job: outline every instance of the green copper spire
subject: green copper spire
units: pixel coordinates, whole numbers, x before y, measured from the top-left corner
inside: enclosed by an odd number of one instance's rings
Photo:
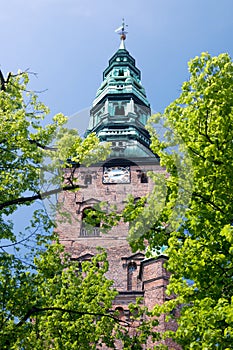
[[[149,147],[150,143],[150,138],[145,126],[148,119],[151,114],[150,105],[147,99],[145,91],[141,83],[141,75],[140,71],[136,66],[135,60],[126,49],[125,44],[126,35],[124,19],[122,26],[115,31],[120,35],[120,46],[114,55],[110,58],[108,66],[103,73],[103,81],[96,94],[90,114],[90,122],[86,133],[95,132],[101,141],[105,141],[112,142],[112,156],[133,157],[150,157],[154,156]]]

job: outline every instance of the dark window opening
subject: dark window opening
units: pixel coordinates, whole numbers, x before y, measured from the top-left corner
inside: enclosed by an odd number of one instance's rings
[[[140,197],[135,197],[134,199],[134,203],[136,203],[142,198]]]
[[[120,71],[119,69],[118,76],[124,76],[124,70],[121,69]]]
[[[130,291],[133,289],[133,279],[134,271],[136,271],[137,267],[136,263],[135,262],[131,262],[128,266],[127,275],[127,290]]]
[[[124,309],[121,307],[116,307],[115,310],[117,312],[117,316],[121,321],[123,319],[125,315],[124,314]]]
[[[143,172],[141,175],[141,183],[148,183],[148,178],[146,174],[146,173]]]
[[[125,113],[124,106],[116,106],[115,111],[115,115],[125,115]]]
[[[86,185],[88,185],[92,184],[92,176],[89,174],[88,173],[85,177],[84,184]]]

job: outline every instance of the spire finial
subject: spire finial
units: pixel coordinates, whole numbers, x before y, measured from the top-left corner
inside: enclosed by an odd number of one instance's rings
[[[125,49],[124,42],[124,41],[126,38],[126,34],[129,33],[125,30],[126,29],[124,28],[129,26],[125,24],[124,17],[122,20],[122,25],[114,31],[120,35],[121,42],[120,49]]]

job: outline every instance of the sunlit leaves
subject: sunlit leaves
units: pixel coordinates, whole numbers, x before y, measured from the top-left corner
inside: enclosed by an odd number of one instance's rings
[[[167,268],[171,271],[172,275],[168,289],[169,294],[176,293],[177,297],[176,301],[182,305],[178,322],[179,326],[178,331],[172,336],[186,349],[223,349],[230,348],[232,343],[232,300],[233,280],[232,251],[233,181],[232,173],[233,157],[233,96],[232,92],[233,80],[233,65],[230,57],[226,54],[222,54],[217,57],[212,57],[207,53],[203,53],[200,57],[196,57],[189,62],[190,79],[183,84],[180,97],[167,107],[163,116],[157,116],[157,120],[162,117],[173,135],[173,140],[178,137],[182,142],[184,151],[190,160],[187,169],[192,175],[192,187],[184,188],[184,195],[191,191],[182,217],[174,214],[174,199],[178,194],[180,176],[173,157],[165,151],[168,146],[172,146],[172,137],[166,144],[160,140],[156,132],[152,130],[152,148],[159,155],[169,174],[167,181],[169,192],[164,210],[173,222],[177,220],[181,223],[175,230],[171,230],[166,253],[169,257]],[[170,301],[162,307],[165,313],[172,301]]]

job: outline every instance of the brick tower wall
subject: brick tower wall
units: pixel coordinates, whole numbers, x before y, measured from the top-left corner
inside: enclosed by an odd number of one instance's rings
[[[85,186],[85,180],[87,175],[91,175],[91,184],[90,184],[76,192],[63,192],[58,200],[62,203],[63,210],[70,215],[69,220],[65,220],[62,216],[57,215],[57,232],[62,243],[73,258],[78,258],[90,254],[96,254],[96,247],[102,247],[107,250],[109,265],[109,271],[108,276],[114,280],[116,288],[120,290],[127,290],[127,277],[126,268],[123,266],[122,257],[133,255],[127,241],[128,231],[128,223],[121,222],[107,233],[101,233],[101,227],[97,229],[99,235],[91,235],[81,236],[83,209],[92,207],[101,202],[107,202],[109,210],[111,210],[111,206],[115,205],[120,213],[125,206],[128,195],[132,194],[135,199],[144,196],[152,191],[153,187],[153,182],[149,177],[147,183],[141,183],[141,174],[148,171],[165,172],[159,165],[136,166],[131,166],[131,182],[128,184],[103,184],[102,179],[103,172],[102,167],[90,167],[88,168],[82,167],[75,169],[75,174],[81,186]],[[133,278],[133,289],[138,288],[137,283],[137,279]],[[65,176],[68,177],[70,173],[70,169],[65,170]]]
[[[140,274],[139,276],[142,282],[142,288],[144,292],[144,306],[145,304],[148,308],[150,312],[156,304],[161,305],[169,298],[166,294],[166,289],[169,282],[170,273],[166,270],[164,265],[167,260],[166,256],[162,255],[155,259],[152,258],[145,260],[141,263]],[[171,330],[175,331],[177,328],[177,324],[173,318],[167,322],[165,320],[166,315],[162,315],[158,319],[159,325],[154,329],[162,333],[167,330]],[[179,350],[182,348],[171,339],[167,339],[162,343],[170,349]],[[148,343],[148,347],[152,347],[154,343],[153,344],[149,339]]]

